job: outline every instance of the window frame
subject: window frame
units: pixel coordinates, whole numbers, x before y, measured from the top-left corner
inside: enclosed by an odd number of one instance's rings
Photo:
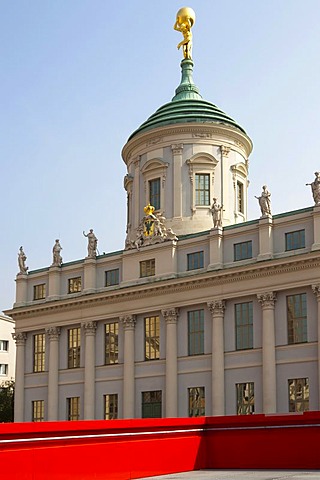
[[[44,400],[33,400],[32,403],[32,422],[43,422],[45,418],[45,414],[44,407],[45,409]]]
[[[246,241],[235,243],[233,244],[234,250],[234,262],[245,260],[253,258],[252,253],[252,248],[253,244],[252,240],[248,240]]]
[[[308,343],[308,317],[307,298],[307,294],[303,292],[298,294],[288,295],[286,297],[287,321],[287,325],[288,345],[300,344],[301,343]],[[291,315],[296,313],[296,304],[298,307],[299,313],[302,313],[299,316]],[[290,308],[289,303],[291,298],[295,304],[293,305],[293,309]],[[299,298],[299,306],[295,303]],[[304,310],[305,314],[303,316],[302,314]]]
[[[33,335],[33,373],[38,373],[45,372],[45,368],[46,342],[46,338],[45,333],[38,333]]]
[[[72,294],[81,292],[82,290],[82,278],[81,276],[77,276],[77,277],[68,278],[68,294]]]
[[[285,251],[292,251],[305,248],[305,229],[301,229],[296,231],[286,232],[285,235]]]
[[[309,377],[300,378],[288,379],[288,409],[289,413],[301,412],[310,411],[310,388]],[[297,388],[299,385],[299,383],[304,383],[303,387],[301,399],[297,398]],[[293,388],[292,389],[294,394],[294,398],[291,398],[290,381]],[[307,393],[307,397],[305,397],[305,393]],[[303,390],[306,389],[306,392]]]
[[[210,187],[211,187],[211,177],[210,173],[196,172],[195,175],[195,207],[210,207],[211,203],[211,195],[212,191]]]
[[[204,309],[198,309],[196,310],[192,310],[187,312],[188,326],[188,356],[204,355]]]
[[[8,368],[9,368],[7,363],[1,363],[0,366],[0,376],[8,376]]]
[[[80,368],[81,354],[81,331],[80,327],[74,327],[67,330],[67,343],[68,347],[67,352],[67,368],[69,369]]]
[[[0,340],[0,352],[9,352],[9,340]],[[6,349],[5,347],[6,345]]]
[[[67,420],[70,421],[76,421],[80,420],[80,398],[81,397],[78,396],[74,397],[67,397]]]
[[[118,320],[113,322],[109,322],[105,324],[105,365],[113,365],[119,363],[119,324]]]
[[[188,390],[188,417],[196,417],[205,416],[205,388],[206,387],[203,386],[199,387],[189,387]]]
[[[152,391],[147,391],[141,392],[141,418],[162,418],[162,390],[154,390]],[[150,397],[150,401],[146,401],[147,395]],[[150,410],[151,414],[147,414],[146,410]],[[160,410],[160,415],[158,414]]]
[[[115,268],[115,269],[106,270],[105,273],[105,286],[108,287],[112,286],[119,285],[120,281],[120,270],[119,268]]]
[[[107,420],[113,420],[118,418],[118,396],[117,392],[112,394],[105,394],[104,397],[104,419]]]
[[[149,361],[160,360],[160,318],[158,314],[153,316],[149,316],[144,318],[144,360]]]
[[[148,203],[154,207],[155,211],[159,211],[161,207],[161,179],[162,178],[158,177],[157,178],[153,178],[148,180],[149,199]],[[154,185],[155,187],[156,185],[155,193],[153,190]]]
[[[155,258],[151,258],[153,259],[149,259],[140,261],[139,266],[140,264],[140,278],[144,278],[152,276],[155,276]]]
[[[254,386],[254,382],[244,382],[240,383],[236,383],[236,409],[237,415],[247,415],[255,413],[255,401]],[[248,399],[246,404],[245,402],[246,399],[244,394],[248,389]]]
[[[33,300],[42,300],[46,298],[46,283],[43,283],[39,284],[33,285]]]
[[[201,251],[193,252],[187,254],[187,271],[197,270],[200,269],[204,268],[204,252],[202,249]]]
[[[245,302],[235,303],[234,307],[235,323],[235,351],[248,350],[253,349],[253,301]]]

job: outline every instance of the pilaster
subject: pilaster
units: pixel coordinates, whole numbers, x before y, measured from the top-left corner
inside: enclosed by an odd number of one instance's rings
[[[162,314],[166,323],[166,417],[169,418],[169,417],[173,418],[178,416],[178,391],[177,368],[177,325],[179,313],[179,309],[175,308],[162,309]]]
[[[123,325],[124,331],[124,359],[123,382],[123,418],[134,418],[135,414],[135,404],[134,400],[135,396],[135,377],[134,354],[134,334],[136,321],[136,317],[133,315],[120,316],[120,321]]]
[[[173,193],[173,216],[177,219],[182,218],[182,179],[181,175],[182,169],[182,160],[183,144],[175,144],[171,146],[173,157],[173,183],[175,186]]]
[[[48,378],[48,421],[55,421],[59,420],[58,415],[58,385],[59,381],[58,377],[59,367],[59,347],[60,327],[51,327],[46,329],[46,333],[48,337],[49,341],[49,355]]]
[[[49,267],[49,278],[48,295],[47,300],[57,300],[60,298],[61,268],[61,267],[53,265]]]
[[[223,268],[223,230],[220,226],[215,228],[211,229],[210,234],[210,263],[207,270],[217,270]]]
[[[25,368],[25,345],[27,337],[27,334],[23,332],[17,332],[12,334],[12,338],[15,340],[16,346],[16,361],[15,384],[15,390],[14,413],[14,422],[24,422],[24,392],[25,384],[24,386]]]
[[[26,274],[18,273],[16,277],[16,300],[14,306],[15,307],[17,307],[26,305],[27,301],[27,289],[28,275]]]
[[[95,337],[96,333],[97,323],[93,321],[90,321],[82,323],[82,328],[84,329],[85,337],[85,357],[84,380],[84,420],[93,420],[95,417]]]
[[[224,372],[225,368],[224,363],[224,324],[225,300],[215,300],[207,303],[208,307],[211,313],[212,321],[212,400],[212,406],[211,415],[225,415],[225,387]]]
[[[259,222],[259,253],[257,259],[259,261],[267,260],[273,258],[273,221],[271,216],[263,216],[265,217],[260,217]]]
[[[95,293],[96,291],[96,260],[97,259],[93,258],[86,257],[84,261],[84,285],[83,292],[84,294]]]

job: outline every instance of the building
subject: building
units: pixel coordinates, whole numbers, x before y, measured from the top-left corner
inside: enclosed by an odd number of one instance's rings
[[[15,374],[15,343],[12,337],[14,330],[15,325],[13,319],[5,315],[0,314],[0,386],[8,381],[14,380]]]
[[[16,323],[17,366],[15,412],[15,421],[63,420],[185,416],[288,412],[320,409],[320,344],[318,337],[320,318],[320,207],[317,201],[315,206],[272,216],[266,187],[259,198],[262,216],[258,219],[247,220],[248,159],[252,149],[252,142],[242,127],[214,105],[202,98],[192,78],[193,61],[187,57],[181,61],[182,78],[172,100],[161,107],[131,135],[123,149],[123,159],[127,166],[124,184],[127,194],[127,234],[124,250],[97,255],[94,231],[88,232],[88,257],[61,265],[58,252],[51,266],[28,272],[22,268],[16,279],[16,302],[9,312]]]

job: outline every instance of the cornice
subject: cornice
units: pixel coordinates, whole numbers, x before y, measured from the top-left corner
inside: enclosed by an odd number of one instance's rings
[[[151,296],[169,295],[205,288],[214,288],[223,285],[276,276],[280,274],[300,272],[307,269],[320,269],[320,255],[316,252],[312,252],[298,258],[277,259],[249,265],[231,267],[227,269],[217,271],[203,272],[191,276],[178,277],[171,279],[159,280],[152,284],[142,284],[130,286],[112,291],[83,295],[74,299],[60,300],[34,305],[14,308],[5,312],[16,320],[27,318],[71,311],[77,308],[90,308],[94,306],[114,304],[143,299],[150,300]],[[261,293],[261,288],[257,283],[257,288],[252,290],[252,294]],[[287,285],[277,286],[277,291],[287,288]],[[228,299],[228,295],[224,295],[224,299]],[[214,300],[212,294],[210,300]],[[179,303],[179,297],[176,302]]]
[[[172,137],[173,135],[186,134],[190,135],[190,141],[202,139],[203,143],[214,144],[219,148],[222,144],[243,154],[248,157],[252,151],[253,145],[249,137],[234,127],[216,123],[201,123],[191,122],[188,124],[176,124],[163,127],[155,128],[137,135],[126,143],[122,150],[122,158],[127,165],[131,157],[136,155],[136,150],[140,151],[143,150],[149,151],[153,138],[160,139],[157,143],[157,147],[162,146],[167,146],[172,144],[172,139],[165,139],[165,137]],[[183,143],[180,139],[178,143]],[[234,140],[231,143],[230,139]]]

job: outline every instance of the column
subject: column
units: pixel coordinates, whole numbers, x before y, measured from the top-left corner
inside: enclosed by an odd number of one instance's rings
[[[96,258],[86,257],[84,261],[84,284],[83,293],[86,294],[91,293],[95,293],[96,291]]]
[[[179,310],[176,308],[161,310],[166,323],[166,391],[165,395],[166,399],[166,417],[178,417],[178,383],[177,374],[178,376],[177,367],[177,323],[179,314]]]
[[[134,334],[136,319],[134,315],[120,316],[120,321],[122,322],[124,330],[124,361],[123,384],[123,418],[135,418],[135,379],[134,356]]]
[[[276,413],[277,409],[276,400],[277,396],[276,391],[276,371],[275,348],[275,320],[274,311],[276,298],[276,294],[272,292],[267,292],[262,294],[257,295],[258,300],[262,308],[262,370],[263,402],[263,413],[267,414],[272,413]]]
[[[93,420],[95,417],[95,337],[97,325],[96,322],[91,321],[85,322],[82,325],[85,335],[85,357],[84,380],[84,420]]]
[[[173,156],[173,182],[175,186],[173,194],[173,218],[182,218],[182,192],[181,188],[182,182],[181,174],[182,168],[182,160],[183,144],[178,144],[174,145],[171,145]]]
[[[264,216],[259,219],[259,253],[257,259],[259,261],[261,261],[273,258],[273,231],[272,233],[273,225],[273,221],[271,216]]]
[[[224,327],[223,322],[224,318],[225,304],[224,300],[215,300],[207,304],[212,316],[212,408],[211,415],[225,415],[225,393],[224,370]]]
[[[14,306],[15,307],[22,306],[26,305],[27,301],[27,284],[28,278],[27,274],[19,273],[18,273],[16,277],[16,300]]]
[[[60,298],[60,285],[61,271],[61,267],[55,266],[50,266],[49,271],[49,277],[48,300],[56,300]]]
[[[48,337],[49,341],[49,357],[48,380],[48,421],[59,421],[59,411],[58,404],[59,406],[58,395],[58,382],[59,360],[59,345],[60,327],[51,327],[46,329],[46,333]]]
[[[320,408],[320,284],[318,285],[313,285],[312,288],[313,292],[316,296],[317,300],[317,322],[318,340],[317,344],[318,362],[318,408]]]
[[[15,391],[14,414],[14,422],[24,422],[24,386],[25,364],[25,343],[27,338],[27,334],[23,332],[12,333],[12,336],[16,343],[16,361],[15,384]]]
[[[139,203],[140,187],[140,156],[136,156],[138,157],[134,160],[134,169],[133,190],[133,204],[134,202],[133,209],[134,214],[133,225],[133,229],[137,228],[140,222],[140,207]]]
[[[223,230],[221,227],[217,227],[210,230],[210,263],[207,270],[215,270],[223,268]]]

